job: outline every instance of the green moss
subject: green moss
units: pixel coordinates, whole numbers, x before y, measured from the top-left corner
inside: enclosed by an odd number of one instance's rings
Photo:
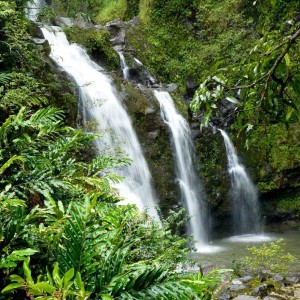
[[[300,216],[300,191],[294,190],[289,190],[280,195],[274,195],[272,200],[267,201],[267,207],[271,210],[275,208],[280,212],[284,213],[285,212],[293,211],[298,212],[298,216]]]
[[[123,19],[127,10],[127,1],[125,0],[103,0],[101,4],[100,5],[100,10],[98,14],[95,19],[96,23],[99,24],[104,24],[112,20],[119,18]]]
[[[88,53],[98,60],[105,64],[106,67],[111,70],[118,68],[120,64],[119,62],[119,58],[117,54],[111,46],[110,41],[109,42],[110,37],[108,31],[104,30],[88,29],[84,29],[76,27],[71,28],[65,28],[65,31],[70,42],[74,42],[84,46],[87,49]]]

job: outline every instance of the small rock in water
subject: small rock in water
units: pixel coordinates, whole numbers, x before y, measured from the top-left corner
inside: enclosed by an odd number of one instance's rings
[[[257,300],[257,297],[246,295],[239,295],[234,299],[239,300]]]

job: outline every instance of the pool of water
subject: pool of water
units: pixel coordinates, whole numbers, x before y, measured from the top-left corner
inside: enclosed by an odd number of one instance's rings
[[[291,264],[289,269],[295,271],[300,272],[300,231],[288,231],[290,232],[278,233],[266,233],[262,235],[249,235],[235,236],[212,241],[209,245],[197,245],[198,252],[191,254],[191,257],[201,265],[206,266],[213,265],[222,268],[232,268],[233,261],[237,260],[249,254],[246,248],[250,246],[258,246],[272,241],[276,241],[279,239],[283,239],[286,245],[285,250],[295,256],[297,260]]]

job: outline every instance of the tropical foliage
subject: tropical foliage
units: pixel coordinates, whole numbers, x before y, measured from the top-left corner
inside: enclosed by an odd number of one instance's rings
[[[177,263],[184,262],[187,240],[171,233],[170,219],[177,224],[181,213],[171,215],[162,225],[158,224],[132,206],[119,206],[115,204],[119,199],[117,191],[111,187],[112,183],[118,182],[121,178],[109,172],[128,163],[128,158],[114,158],[102,152],[93,159],[83,150],[90,147],[94,139],[99,137],[63,125],[63,113],[57,109],[49,107],[34,112],[22,107],[17,115],[10,116],[0,127],[1,155],[0,180],[1,188],[0,269],[2,293],[6,299],[17,299],[25,296],[38,299],[156,299],[163,297],[167,299],[205,299],[210,299],[212,290],[218,282],[218,276],[196,277],[176,271]]]

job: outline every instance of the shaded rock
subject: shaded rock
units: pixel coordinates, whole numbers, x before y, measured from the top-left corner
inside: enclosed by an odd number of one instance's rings
[[[73,27],[75,22],[74,21],[73,19],[65,17],[57,17],[55,20],[55,25],[60,26],[58,27],[62,27],[66,26],[69,27]]]
[[[155,140],[159,135],[159,131],[155,131],[153,132],[149,132],[147,135],[150,140]]]
[[[257,300],[257,297],[246,295],[239,295],[234,299],[239,300]]]
[[[234,284],[230,286],[230,290],[232,291],[236,291],[243,290],[247,288],[248,287],[242,284]]]
[[[191,135],[193,140],[194,139],[198,138],[201,134],[200,130],[191,130]],[[242,282],[239,283],[242,284]]]
[[[125,44],[125,35],[126,37],[125,28],[125,23],[120,19],[116,19],[106,24],[105,27],[109,32],[111,37],[110,41],[113,46],[117,46],[119,47],[115,49],[117,50],[121,50],[121,48],[123,48]]]
[[[263,284],[253,289],[253,295],[263,297],[268,295],[268,286],[267,284]]]

